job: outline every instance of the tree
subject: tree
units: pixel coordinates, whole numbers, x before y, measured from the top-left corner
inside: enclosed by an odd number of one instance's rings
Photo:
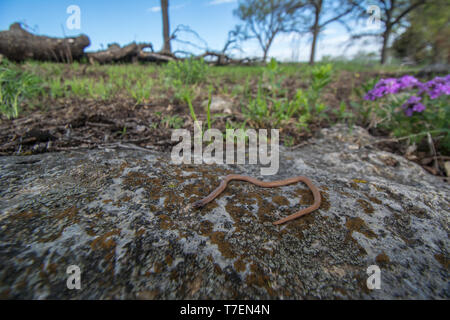
[[[380,21],[382,28],[382,32],[371,32],[353,35],[354,39],[371,36],[382,38],[382,45],[380,61],[382,65],[386,62],[387,54],[387,50],[390,43],[391,37],[397,27],[401,26],[409,14],[424,4],[426,0],[378,0],[376,1],[371,1],[370,3],[380,8]],[[367,7],[363,5],[364,1],[358,1],[356,4],[359,10],[359,17],[367,21],[368,17],[367,11]]]
[[[276,36],[281,33],[297,31],[300,22],[298,15],[299,9],[304,6],[304,2],[297,0],[241,0],[234,14],[245,23],[245,32],[256,38],[263,52],[263,61],[266,61],[269,50]]]
[[[170,53],[172,52],[171,47],[171,42],[170,44],[171,38],[170,33],[169,16],[168,11],[169,5],[168,0],[161,0],[161,7],[163,26],[163,40],[164,42],[162,52],[165,53]]]
[[[314,17],[312,25],[310,29],[310,33],[312,34],[312,41],[309,64],[314,64],[317,43],[319,34],[325,27],[327,25],[334,22],[340,22],[343,18],[351,13],[356,7],[354,1],[348,0],[344,1],[324,0],[308,0],[306,6],[304,7],[308,12],[311,11]],[[322,22],[324,16],[329,18]]]
[[[396,56],[402,58],[407,57],[417,62],[421,61],[425,61],[433,63],[450,63],[450,42],[447,40],[450,39],[450,5],[447,0],[430,0],[425,3],[421,10],[412,12],[407,19],[408,25],[407,29],[396,39],[393,45],[393,49]]]

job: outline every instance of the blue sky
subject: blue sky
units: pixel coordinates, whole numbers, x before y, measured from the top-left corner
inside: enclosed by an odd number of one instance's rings
[[[160,7],[160,0],[133,0],[125,1],[103,0],[49,0],[43,1],[21,0],[0,0],[0,30],[7,30],[10,24],[17,21],[25,23],[38,34],[58,37],[75,35],[83,33],[89,36],[91,44],[86,51],[94,51],[106,47],[108,43],[116,42],[122,45],[135,41],[140,42],[151,42],[157,51],[162,47],[162,27]],[[207,43],[209,49],[221,49],[226,41],[228,31],[241,21],[233,16],[233,10],[237,7],[237,0],[169,0],[170,6],[170,16],[171,32],[179,24],[187,25],[198,33]],[[297,60],[304,61],[308,59],[310,47],[310,42],[307,36],[300,38],[293,34],[282,34],[276,38],[269,55],[281,60]],[[320,39],[317,55],[319,59],[324,55],[338,56],[344,53],[343,44],[348,36],[343,28],[335,23],[326,29]],[[70,15],[66,11],[70,5],[76,5],[80,7],[81,13],[81,30],[69,30],[66,26],[66,21]],[[244,44],[241,56],[260,56],[262,52],[255,41],[249,41]],[[190,34],[184,33],[180,36],[186,40],[197,40]],[[184,45],[174,43],[174,49],[188,49],[195,50]],[[345,53],[351,55],[363,47],[355,46]],[[378,50],[376,45],[367,46],[363,48],[370,51]]]

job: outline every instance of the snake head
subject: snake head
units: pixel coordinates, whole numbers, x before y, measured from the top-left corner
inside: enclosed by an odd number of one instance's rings
[[[198,201],[197,201],[192,204],[193,208],[198,209],[203,207],[204,205],[204,203],[200,200]]]

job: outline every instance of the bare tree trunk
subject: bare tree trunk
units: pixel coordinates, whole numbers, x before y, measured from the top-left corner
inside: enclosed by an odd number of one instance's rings
[[[389,27],[388,26],[383,34],[383,42],[381,54],[381,58],[380,62],[381,64],[385,64],[386,63],[387,55],[387,49],[389,41],[390,34],[391,32],[391,28]]]
[[[312,45],[311,49],[309,65],[314,65],[315,61],[315,54],[317,41],[319,30],[318,31],[318,26],[315,25],[314,27],[313,34]]]
[[[168,0],[161,0],[161,6],[163,25],[163,37],[164,43],[162,52],[166,53],[170,53],[172,52],[171,48],[170,37],[169,13],[168,12],[169,5]]]
[[[315,54],[320,26],[319,25],[319,20],[322,8],[322,1],[319,1],[317,5],[316,7],[315,5],[315,18],[313,28],[313,35],[309,65],[313,65],[315,61]]]
[[[269,49],[269,48],[267,45],[263,50],[263,63],[266,62]]]

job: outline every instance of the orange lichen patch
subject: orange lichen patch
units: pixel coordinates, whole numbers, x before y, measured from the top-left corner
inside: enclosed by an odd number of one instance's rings
[[[351,180],[356,183],[360,183],[364,184],[368,183],[366,180],[354,179]]]
[[[56,219],[61,220],[65,218],[67,218],[66,222],[65,223],[58,232],[55,232],[51,234],[46,238],[41,239],[37,240],[42,243],[50,242],[54,241],[60,237],[65,229],[67,227],[72,224],[78,223],[79,219],[77,215],[79,210],[75,207],[71,207],[67,209],[66,209],[60,213],[55,216]]]
[[[413,215],[419,218],[428,218],[426,210],[415,206],[410,206],[412,207],[408,207],[407,210],[408,213]]]
[[[280,231],[280,236],[283,236],[285,234],[290,234],[298,238],[299,239],[303,239],[304,235],[303,236],[303,231],[309,229],[313,224],[315,220],[314,212],[309,214],[308,214],[297,219],[290,221],[286,224],[286,228]]]
[[[107,199],[102,201],[105,205],[106,204],[113,202],[114,201],[110,199]]]
[[[450,264],[450,259],[449,259],[442,254],[435,254],[434,257],[444,268],[448,269]]]
[[[288,200],[283,196],[281,196],[277,195],[277,196],[272,197],[272,202],[273,202],[280,206],[286,206],[290,204]]]
[[[155,262],[154,265],[154,271],[155,273],[159,273],[159,272],[163,271],[164,268],[162,263],[158,262]]]
[[[7,288],[9,289],[6,289],[0,292],[0,299],[4,300],[9,299],[10,299],[10,297],[11,289]]]
[[[297,189],[296,188],[295,193],[301,196],[300,204],[309,206],[313,204],[314,200],[314,198],[312,192],[308,189]]]
[[[213,190],[213,188],[210,189],[212,190],[208,190],[208,187],[203,186],[205,185],[197,184],[187,184],[183,186],[182,193],[186,196],[190,195],[194,195],[200,197],[205,197],[205,196],[210,193],[208,192]]]
[[[342,191],[338,192],[347,197],[352,197],[352,195],[351,194],[344,191]]]
[[[244,190],[240,190],[236,192],[233,192],[232,194],[233,196],[232,201],[233,203],[238,204],[242,204],[249,205],[254,204],[256,203],[256,199],[253,197],[253,193],[249,194],[249,193],[242,191]]]
[[[183,238],[188,239],[191,234],[192,233],[185,232],[187,231],[179,230],[179,235],[177,239],[180,240]]]
[[[321,204],[319,208],[319,210],[329,211],[328,210],[330,209],[331,205],[329,201],[329,194],[322,190],[321,193]],[[314,213],[315,212],[311,213],[314,214]]]
[[[27,210],[16,214],[11,217],[14,219],[30,219],[38,215],[38,214],[34,212],[31,210]]]
[[[183,198],[178,195],[177,192],[171,191],[163,193],[165,197],[164,202],[164,207],[167,209],[171,209],[176,208],[182,205],[183,203]]]
[[[380,205],[381,203],[382,205],[382,201],[376,198],[371,196],[367,193],[365,193],[366,197],[372,202]]]
[[[338,287],[334,287],[333,290],[334,291],[339,293],[344,296],[347,296],[348,294],[346,290],[342,288]]]
[[[122,202],[127,202],[131,200],[133,198],[130,196],[126,196],[122,197],[120,200],[119,198],[119,203]]]
[[[171,271],[169,278],[174,281],[177,280],[179,276],[177,270],[175,269]]]
[[[202,235],[206,235],[211,233],[213,229],[213,223],[209,222],[211,221],[204,220],[200,222],[199,227],[199,233]]]
[[[89,227],[85,229],[85,230],[88,235],[92,237],[97,235],[92,227]]]
[[[51,274],[56,274],[57,272],[57,264],[53,263],[49,263],[47,267],[48,273]]]
[[[382,162],[388,166],[396,167],[399,163],[399,161],[398,161],[392,157],[386,156],[382,156],[384,157],[379,156],[378,159],[382,161]]]
[[[242,272],[246,270],[246,264],[242,258],[241,256],[240,258],[235,261],[234,263],[234,267],[237,272]]]
[[[265,288],[269,295],[274,297],[276,293],[273,289],[270,284],[270,277],[264,273],[264,272],[259,266],[255,264],[251,264],[250,267],[251,272],[246,278],[246,283],[250,286],[256,286],[261,288]]]
[[[145,232],[146,230],[144,228],[140,228],[140,229],[136,231],[135,235],[138,237],[142,236]]]
[[[147,175],[143,173],[139,172],[136,172],[132,171],[134,172],[129,172],[125,178],[123,184],[131,187],[150,186],[160,185],[162,181],[158,178],[151,178]]]
[[[236,205],[231,201],[229,201],[225,206],[225,208],[227,212],[232,218],[237,225],[241,223],[242,223],[242,217],[246,216],[250,214],[247,210],[241,207]]]
[[[114,240],[109,238],[112,236],[116,235],[120,235],[120,229],[116,229],[106,233],[103,235],[98,237],[91,242],[91,246],[92,250],[99,249],[110,249],[116,246],[116,244]]]
[[[203,273],[199,274],[198,274],[193,281],[188,283],[188,291],[189,291],[188,295],[192,297],[194,295],[199,291],[202,286],[203,281],[202,274]]]
[[[39,239],[38,242],[43,243],[52,242],[59,238],[60,237],[67,226],[68,225],[64,225],[59,232],[55,233],[54,233],[46,238]]]
[[[346,226],[350,232],[350,237],[353,232],[354,231],[358,232],[371,239],[376,238],[377,238],[377,236],[372,230],[368,228],[364,221],[360,218],[358,217],[354,217],[356,218],[348,218],[346,222]]]
[[[160,227],[165,230],[168,230],[173,228],[174,224],[172,220],[168,215],[163,214],[158,216],[161,221],[160,222]]]
[[[212,243],[217,245],[219,250],[224,257],[227,258],[232,258],[236,257],[236,255],[232,250],[231,245],[230,243],[225,241],[225,233],[220,231],[215,231],[217,232],[212,232],[209,237]]]
[[[55,218],[58,219],[69,218],[70,220],[74,218],[77,214],[78,213],[78,209],[75,207],[71,207],[56,215]]]
[[[389,257],[383,252],[381,253],[380,254],[376,256],[375,260],[377,264],[384,265],[388,264],[390,261]]]
[[[367,285],[367,279],[364,277],[358,274],[355,275],[355,276],[357,283],[357,284],[362,291],[366,294],[370,294],[371,292]]]
[[[258,210],[258,216],[260,220],[260,223],[269,222],[273,222],[274,220],[273,215],[274,217],[274,213],[277,208],[271,203],[263,199],[262,199],[258,201],[258,205],[259,209]]]
[[[314,197],[310,189],[297,189],[293,192],[301,197],[300,201],[300,205],[309,206],[311,206],[314,202]],[[330,203],[328,199],[329,198],[328,194],[323,187],[320,192],[321,196],[321,204],[319,208],[321,210],[329,211],[330,207]]]
[[[221,268],[218,264],[214,263],[214,272],[219,275],[222,275],[223,273],[222,269]]]
[[[165,259],[167,265],[170,266],[172,265],[173,261],[173,259],[171,255],[167,255]]]
[[[127,161],[123,161],[119,168],[120,172],[122,172],[126,169],[125,168],[129,167],[129,165]]]
[[[262,192],[261,194],[257,192],[250,192],[246,193],[246,204],[254,204],[255,202],[260,203],[262,200]],[[244,201],[245,203],[245,198]]]
[[[350,185],[351,188],[355,190],[359,190],[360,189],[358,185],[354,182],[351,182]]]
[[[361,206],[366,214],[367,214],[371,215],[374,211],[374,209],[370,203],[362,199],[358,199],[357,201]]]
[[[143,291],[136,293],[136,298],[139,300],[152,300],[156,299],[159,294],[160,294],[159,290],[155,289],[156,290]]]

